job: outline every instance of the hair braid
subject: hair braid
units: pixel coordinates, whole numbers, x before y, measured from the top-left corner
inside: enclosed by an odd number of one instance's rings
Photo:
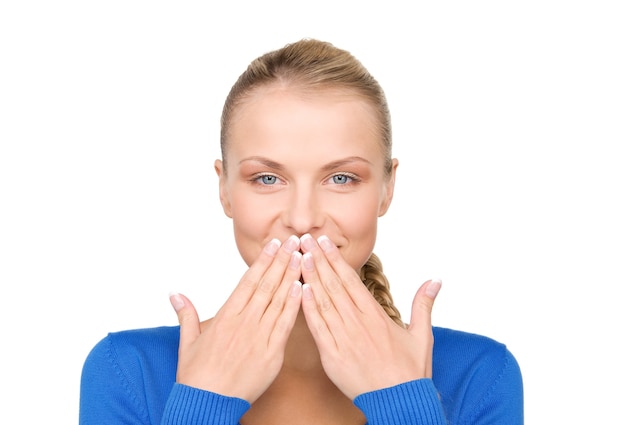
[[[389,316],[393,320],[402,327],[406,326],[402,319],[399,311],[395,306],[391,295],[389,282],[383,272],[382,262],[373,252],[365,265],[361,268],[360,273],[361,279],[367,288]]]

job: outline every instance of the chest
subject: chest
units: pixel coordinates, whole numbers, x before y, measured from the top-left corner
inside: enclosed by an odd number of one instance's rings
[[[367,422],[361,411],[342,393],[328,379],[310,378],[294,376],[280,376],[254,404],[251,408],[241,419],[241,425],[279,425],[283,424],[296,425],[363,425]]]

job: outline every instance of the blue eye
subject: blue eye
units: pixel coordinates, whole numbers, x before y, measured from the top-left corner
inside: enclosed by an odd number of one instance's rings
[[[277,179],[277,177],[272,175],[262,175],[264,176],[260,176],[259,179],[264,185],[272,185],[276,183]]]
[[[338,174],[333,176],[332,175],[332,179],[333,183],[341,185],[349,183],[352,179],[351,177],[345,174]]]

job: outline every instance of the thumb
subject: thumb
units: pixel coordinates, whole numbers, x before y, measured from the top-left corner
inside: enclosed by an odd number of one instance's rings
[[[412,334],[422,334],[422,332],[432,332],[432,326],[431,315],[434,301],[438,293],[441,288],[442,282],[440,279],[432,279],[422,284],[415,295],[412,305],[411,314],[411,320],[408,329]]]
[[[170,293],[169,298],[172,305],[176,312],[180,326],[180,346],[183,347],[190,345],[197,339],[200,334],[200,324],[198,315],[196,309],[188,298],[181,294],[175,293]]]

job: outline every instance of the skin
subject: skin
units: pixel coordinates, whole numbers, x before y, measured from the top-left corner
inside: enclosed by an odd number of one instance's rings
[[[257,258],[264,244],[274,237],[284,240],[292,234],[299,236],[309,233],[315,237],[325,234],[339,246],[346,260],[355,269],[359,269],[370,256],[375,242],[377,219],[387,211],[392,198],[397,164],[395,159],[391,177],[385,178],[382,152],[376,136],[375,115],[368,104],[356,97],[335,92],[315,96],[295,95],[290,90],[278,87],[259,90],[238,112],[231,129],[228,156],[229,169],[225,170],[221,161],[216,161],[215,167],[220,179],[220,197],[226,215],[233,219],[235,239],[244,261],[249,265]],[[261,174],[275,180],[272,184],[262,183]]]
[[[226,163],[216,160],[215,169],[219,178],[220,198],[225,214],[233,220],[234,235],[240,254],[249,267],[226,302],[213,319],[200,323],[192,303],[182,295],[171,296],[181,327],[177,382],[245,400],[253,404],[241,423],[286,420],[296,414],[312,422],[327,414],[326,422],[363,423],[365,419],[351,402],[359,394],[431,376],[433,343],[430,316],[440,281],[427,281],[418,289],[413,303],[411,321],[405,330],[392,321],[361,282],[357,272],[369,257],[375,244],[378,218],[386,213],[392,200],[398,161],[394,159],[391,175],[386,175],[373,110],[363,99],[349,93],[328,90],[312,95],[278,85],[258,89],[236,112],[230,132]]]

